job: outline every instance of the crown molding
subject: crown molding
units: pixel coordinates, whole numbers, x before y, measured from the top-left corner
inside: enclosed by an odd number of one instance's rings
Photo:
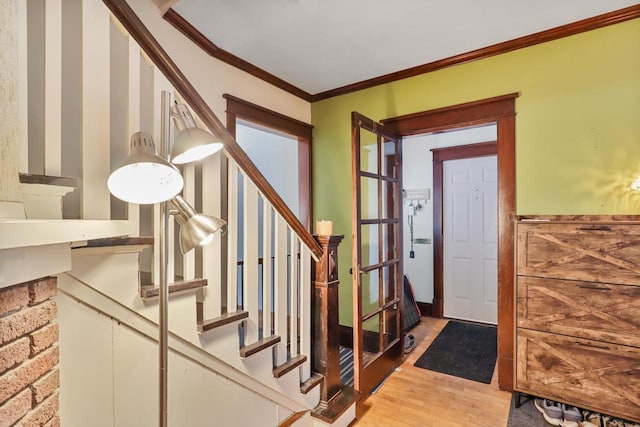
[[[502,54],[524,48],[635,19],[640,18],[640,4],[632,6],[514,39],[439,60],[373,78],[315,94],[311,94],[224,50],[218,47],[174,10],[170,8],[163,16],[167,21],[211,56],[250,74],[308,102],[314,102],[358,91],[461,64]]]
[[[168,9],[163,15],[164,19],[172,25],[184,35],[211,56],[219,60],[246,72],[251,75],[285,91],[306,101],[311,103],[312,95],[297,87],[258,67],[244,60],[217,46],[179,14],[172,9]]]
[[[478,60],[551,41],[634,19],[640,18],[640,4],[593,17],[507,41],[440,60],[384,75],[338,88],[319,93],[313,95],[311,102],[315,102],[337,96],[408,78],[468,62]]]

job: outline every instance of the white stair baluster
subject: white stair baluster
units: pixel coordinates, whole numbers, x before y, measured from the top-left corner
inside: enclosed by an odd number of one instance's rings
[[[258,323],[259,319],[258,304],[258,194],[257,189],[253,183],[248,180],[245,175],[243,201],[244,220],[243,243],[244,249],[243,266],[243,292],[245,307],[249,314],[245,336],[245,344],[250,344],[258,340]]]
[[[311,325],[312,319],[311,294],[312,290],[311,277],[311,266],[312,260],[310,252],[306,246],[300,244],[301,249],[300,254],[300,290],[301,294],[300,323],[301,327],[300,334],[300,353],[307,356],[307,362],[301,366],[301,379],[309,378],[310,373],[311,341]]]
[[[45,95],[44,103],[45,113],[44,133],[45,141],[44,175],[61,176],[62,162],[61,134],[62,116],[62,0],[47,0],[45,4]],[[107,38],[110,29],[107,25]],[[105,18],[101,17],[101,21]]]
[[[183,196],[190,205],[195,208],[195,165],[192,163],[184,166],[183,169],[183,177],[185,181],[183,192]],[[195,272],[196,250],[192,250],[183,256],[182,261],[182,271],[184,280],[195,279]],[[178,252],[175,256],[179,256]]]
[[[110,195],[106,183],[110,172],[109,161],[109,110],[110,30],[110,15],[103,3],[92,0],[82,0],[82,168],[82,219],[110,219]]]
[[[287,260],[287,243],[288,227],[285,221],[280,215],[276,215],[275,220],[275,269],[274,273],[275,277],[274,282],[275,293],[274,297],[275,305],[275,335],[279,335],[283,340],[277,345],[276,358],[276,364],[283,364],[287,359],[287,313],[288,309],[287,296],[287,281],[288,277]]]
[[[19,125],[18,130],[19,173],[29,173],[28,160],[28,74],[27,14],[27,1],[16,1],[17,32],[17,60],[18,108]]]
[[[290,354],[292,358],[298,355],[298,332],[299,286],[298,267],[299,241],[297,236],[292,230],[290,233],[290,310],[289,314],[290,332],[289,341],[290,339]]]
[[[263,336],[271,336],[272,296],[272,265],[271,261],[272,255],[273,230],[272,228],[273,208],[267,200],[263,198],[263,252],[262,275],[262,288],[263,332]]]
[[[204,307],[204,315],[205,319],[217,317],[222,314],[222,295],[221,291],[222,283],[222,261],[221,232],[217,232],[212,243],[203,247],[203,276],[213,286],[205,290],[206,296]],[[207,158],[203,163],[202,170],[202,213],[217,217],[221,217],[221,199],[222,195],[221,174],[221,162],[224,156],[220,153]]]
[[[140,49],[135,41],[129,36],[128,49],[128,115],[127,138],[123,143],[128,147],[130,135],[140,130],[140,99],[141,95],[140,86]],[[128,203],[128,220],[135,225],[136,235],[140,235],[140,205],[132,203]]]
[[[228,199],[227,250],[227,311],[232,312],[237,311],[238,301],[237,288],[238,254],[238,178],[239,174],[237,164],[230,158],[228,166]]]

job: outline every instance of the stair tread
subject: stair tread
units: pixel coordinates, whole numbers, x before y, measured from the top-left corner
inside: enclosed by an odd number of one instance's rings
[[[153,245],[154,241],[153,237],[116,237],[112,238],[104,238],[88,240],[85,246],[80,247],[102,247],[125,246],[146,245],[150,246]]]
[[[71,187],[78,188],[78,178],[44,175],[19,173],[19,179],[20,183],[25,184],[57,185],[58,186]]]
[[[273,335],[262,339],[252,344],[245,346],[240,349],[240,357],[245,358],[257,353],[276,344],[281,341],[281,336]]]
[[[199,331],[202,333],[233,322],[241,320],[248,317],[249,313],[246,311],[237,311],[235,312],[226,313],[220,316],[211,319],[205,320],[198,326]]]
[[[181,291],[201,288],[207,285],[207,279],[201,279],[196,279],[186,280],[174,282],[169,284],[168,289],[170,294]],[[140,289],[140,294],[142,298],[151,298],[159,296],[159,287],[152,285],[143,285]]]
[[[308,356],[304,355],[299,355],[290,359],[286,362],[278,366],[273,370],[273,374],[275,378],[279,378],[283,376],[287,373],[306,362]]]
[[[306,394],[311,390],[318,385],[323,381],[324,377],[322,374],[318,373],[313,373],[310,378],[309,378],[302,383],[300,385],[300,390],[302,394]]]

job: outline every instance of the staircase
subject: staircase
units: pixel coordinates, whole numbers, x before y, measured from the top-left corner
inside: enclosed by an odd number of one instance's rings
[[[310,414],[320,402],[322,376],[312,370],[312,270],[324,251],[268,183],[179,68],[124,0],[75,0],[17,1],[21,100],[20,172],[26,175],[68,176],[77,179],[78,189],[64,196],[63,217],[84,223],[96,220],[128,225],[112,230],[133,230],[131,235],[83,240],[70,232],[72,268],[58,276],[61,371],[60,415],[64,425],[127,426],[157,425],[157,359],[159,242],[159,207],[123,203],[109,195],[105,182],[112,167],[126,157],[129,135],[142,128],[160,140],[160,91],[166,91],[192,109],[199,123],[224,139],[225,149],[198,166],[187,166],[181,171],[186,180],[182,196],[199,211],[226,219],[228,226],[226,236],[216,235],[213,244],[183,256],[177,247],[174,224],[169,227],[169,345],[169,425],[183,426],[212,425],[230,426],[327,425]],[[355,416],[350,403],[332,425],[347,425]],[[148,12],[154,1],[140,0],[135,6]]]
[[[107,246],[93,244],[73,250],[73,268],[58,278],[59,296],[60,349],[71,357],[61,357],[60,368],[62,376],[67,378],[61,397],[61,417],[71,425],[80,425],[87,413],[77,408],[85,408],[103,421],[94,425],[155,425],[152,414],[157,413],[157,393],[149,393],[150,383],[156,381],[158,308],[157,303],[157,289],[135,283],[139,278],[138,260],[147,243],[135,239],[116,239]],[[307,413],[295,425],[313,425],[308,412],[317,402],[317,386],[307,394],[301,393],[300,374],[294,369],[280,376],[281,367],[273,366],[273,348],[243,345],[238,335],[248,317],[236,319],[202,333],[198,332],[198,299],[207,283],[203,279],[170,284],[169,425],[199,425],[215,414],[218,425],[277,425],[298,413]],[[96,389],[113,390],[97,402],[92,391]],[[103,375],[95,375],[96,365],[114,371]],[[185,424],[184,414],[189,414],[194,424]],[[73,400],[65,409],[65,399]],[[254,404],[260,411],[249,410]]]

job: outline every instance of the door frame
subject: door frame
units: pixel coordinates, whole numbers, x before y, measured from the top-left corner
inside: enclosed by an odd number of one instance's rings
[[[444,225],[443,161],[456,160],[481,157],[493,155],[497,155],[497,142],[490,142],[464,145],[433,149],[431,150],[433,154],[433,250],[434,255],[433,278],[434,278],[433,287],[434,295],[432,308],[434,317],[442,318],[444,314]]]
[[[498,324],[497,328],[498,338],[498,383],[501,390],[513,391],[514,381],[515,291],[514,287],[515,273],[515,250],[514,246],[516,207],[515,178],[515,101],[520,93],[512,93],[504,95],[466,103],[386,119],[381,122],[389,126],[402,136],[407,136],[485,124],[496,123],[497,129],[498,193]],[[439,232],[441,240],[442,228]],[[434,229],[434,241],[436,237]]]
[[[312,136],[313,126],[311,125],[225,93],[223,97],[227,100],[226,113],[226,120],[227,128],[235,139],[237,119],[241,119],[256,125],[265,127],[277,133],[281,133],[298,140],[298,204],[298,212],[294,212],[308,231],[312,232],[312,224],[311,217],[313,209],[312,204],[312,172],[311,168]]]

